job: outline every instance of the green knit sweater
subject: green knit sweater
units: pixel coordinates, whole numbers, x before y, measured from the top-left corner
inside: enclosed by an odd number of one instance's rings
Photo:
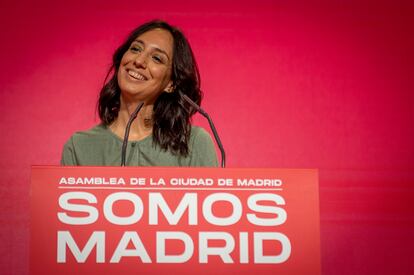
[[[139,141],[129,141],[127,146],[126,165],[131,166],[203,166],[216,167],[218,164],[214,145],[210,136],[203,128],[192,126],[189,144],[189,155],[186,157],[175,155],[168,151],[162,149],[153,143],[152,135],[149,136]],[[61,164],[69,166],[119,166],[121,162],[122,139],[117,136],[109,129],[104,125],[98,125],[87,131],[76,132],[67,142],[64,147],[62,155]]]

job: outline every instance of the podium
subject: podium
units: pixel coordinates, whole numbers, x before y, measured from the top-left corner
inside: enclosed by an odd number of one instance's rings
[[[31,188],[31,219],[30,274],[235,274],[320,274],[320,240],[319,217],[318,170],[306,169],[249,169],[134,167],[75,167],[33,166]]]

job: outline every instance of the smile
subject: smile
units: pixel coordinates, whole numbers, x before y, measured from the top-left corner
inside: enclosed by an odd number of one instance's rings
[[[147,80],[147,78],[143,75],[135,71],[129,70],[127,70],[127,72],[132,78],[143,81]]]

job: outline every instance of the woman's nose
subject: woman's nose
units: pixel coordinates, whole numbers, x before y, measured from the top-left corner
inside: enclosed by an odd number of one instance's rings
[[[147,63],[146,60],[146,54],[142,53],[141,53],[137,54],[137,55],[134,60],[134,64],[137,68],[138,67],[146,68]]]

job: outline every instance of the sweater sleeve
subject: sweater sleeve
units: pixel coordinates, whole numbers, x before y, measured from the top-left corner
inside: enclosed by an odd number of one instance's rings
[[[73,142],[73,137],[71,137],[66,143],[64,146],[61,159],[61,162],[60,162],[62,166],[77,166],[78,164],[77,165],[75,154]]]
[[[194,127],[193,129],[194,133],[195,131],[190,154],[191,154],[190,166],[201,167],[217,167],[218,165],[217,157],[215,147],[210,135],[202,128],[198,127]]]

